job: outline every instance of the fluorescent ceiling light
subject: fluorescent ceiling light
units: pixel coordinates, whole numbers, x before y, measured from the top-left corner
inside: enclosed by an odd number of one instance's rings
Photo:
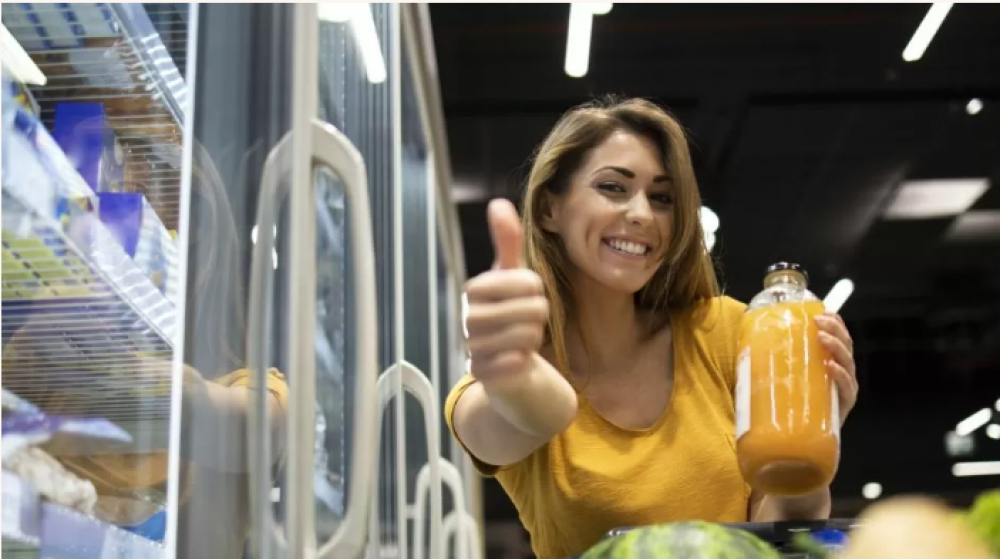
[[[706,248],[710,253],[717,241],[715,233],[709,232],[704,233],[704,237]]]
[[[1000,461],[995,461],[989,462],[986,461],[982,462],[962,462],[954,464],[952,468],[952,474],[957,477],[964,477],[990,475],[1000,475]]]
[[[713,233],[717,232],[720,226],[720,220],[716,213],[707,206],[701,206],[699,212],[700,222],[705,233]]]
[[[884,213],[885,219],[922,219],[947,217],[960,214],[969,209],[990,186],[989,178],[972,178],[970,179],[949,179],[906,181],[898,188],[891,203]]]
[[[0,56],[0,62],[4,71],[16,82],[34,85],[44,85],[47,81],[46,77],[6,27],[0,24],[0,48],[2,52]]]
[[[387,71],[372,13],[370,4],[364,3],[322,3],[317,5],[319,18],[324,21],[339,23],[350,22],[356,44],[361,53],[368,80],[376,84],[384,82],[387,77]]]
[[[986,427],[985,432],[986,436],[992,439],[996,440],[1000,440],[1000,425],[996,424],[991,424]]]
[[[835,283],[823,301],[825,309],[829,312],[838,312],[846,301],[854,291],[854,284],[852,280],[845,278]]]
[[[317,6],[319,20],[337,23],[345,23],[350,21],[359,4],[353,3],[319,3]]]
[[[452,197],[455,203],[466,203],[482,201],[486,200],[490,198],[490,192],[486,185],[477,180],[472,179],[468,180],[456,180],[452,186]]]
[[[995,409],[999,412],[1000,412],[1000,399],[998,399],[995,405]]]
[[[992,417],[992,411],[987,408],[983,408],[964,420],[958,423],[955,430],[955,433],[961,436],[966,436],[988,423]]]
[[[882,493],[882,487],[879,483],[871,482],[864,485],[862,489],[862,494],[865,498],[870,500],[877,499]]]
[[[926,49],[938,30],[952,7],[954,3],[933,3],[909,42],[903,52],[903,59],[908,62],[912,62],[920,59],[923,55]]]
[[[983,107],[983,103],[980,99],[976,98],[971,98],[966,107],[967,113],[971,115],[977,115],[981,111]]]
[[[613,3],[588,3],[583,5],[588,7],[593,15],[605,15],[609,13],[613,7]]]
[[[952,223],[946,235],[949,240],[958,241],[981,241],[1000,240],[1000,210],[972,210],[959,215]]]
[[[588,70],[593,16],[593,11],[584,4],[571,3],[570,10],[566,54],[564,70],[569,77],[579,78],[585,76]]]

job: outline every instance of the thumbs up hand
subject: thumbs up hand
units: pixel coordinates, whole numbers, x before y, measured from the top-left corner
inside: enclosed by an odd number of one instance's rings
[[[526,268],[522,248],[523,231],[516,210],[507,200],[493,200],[488,207],[488,219],[495,255],[494,268],[470,280],[466,286],[468,302],[467,344],[471,357],[472,373],[489,392],[491,386],[516,384],[520,374],[531,368],[534,356],[542,344],[549,315],[549,308],[541,278],[534,272]]]

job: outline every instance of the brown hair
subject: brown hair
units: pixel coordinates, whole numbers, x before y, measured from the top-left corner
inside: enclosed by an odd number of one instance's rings
[[[558,369],[567,375],[569,369],[566,342],[567,320],[574,315],[572,291],[568,273],[568,260],[558,236],[543,229],[541,223],[548,194],[561,195],[569,188],[571,178],[589,152],[615,132],[623,129],[644,136],[656,144],[675,189],[672,240],[663,262],[649,283],[634,295],[636,306],[651,313],[654,328],[661,328],[668,322],[671,313],[691,308],[695,303],[718,295],[719,288],[712,262],[704,244],[698,214],[701,202],[684,130],[674,118],[652,102],[642,99],[619,100],[606,97],[577,107],[563,115],[536,152],[523,197],[524,250],[528,266],[541,276],[550,305],[546,342],[552,344]]]

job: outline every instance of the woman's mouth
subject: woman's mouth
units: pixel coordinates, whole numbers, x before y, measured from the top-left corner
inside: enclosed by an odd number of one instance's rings
[[[625,255],[635,257],[643,257],[650,251],[650,246],[640,242],[627,241],[619,239],[604,239],[603,243],[615,252]]]

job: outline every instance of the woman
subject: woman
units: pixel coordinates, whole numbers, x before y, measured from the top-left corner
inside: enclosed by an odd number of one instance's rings
[[[489,222],[497,259],[494,269],[468,281],[468,343],[472,371],[452,389],[445,411],[450,426],[483,475],[496,476],[514,503],[540,559],[567,557],[589,548],[610,528],[692,519],[726,522],[828,517],[830,510],[829,488],[800,498],[784,499],[752,492],[741,476],[735,452],[733,399],[738,328],[745,305],[720,294],[698,220],[699,195],[683,130],[677,122],[649,101],[632,100],[585,105],[569,112],[556,125],[538,151],[526,187],[521,224],[511,204],[496,200],[489,206]],[[858,397],[850,338],[841,320],[833,315],[816,318],[822,342],[836,359],[827,364],[840,392],[841,422]]]

